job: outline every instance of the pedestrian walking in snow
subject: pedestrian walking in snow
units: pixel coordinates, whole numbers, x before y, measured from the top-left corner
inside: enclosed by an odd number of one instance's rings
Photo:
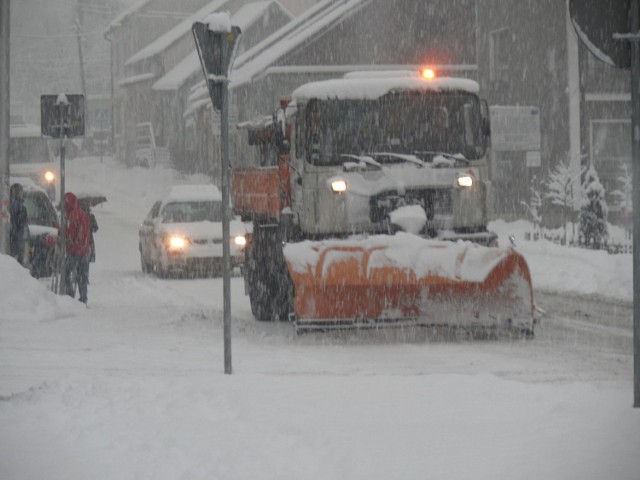
[[[67,296],[75,297],[75,291],[74,276],[78,286],[80,301],[87,304],[89,265],[91,251],[90,242],[90,222],[89,217],[85,211],[80,207],[78,200],[75,194],[67,192],[64,197],[64,206],[67,217],[67,226],[65,239],[66,243],[66,256],[64,274],[64,278]]]

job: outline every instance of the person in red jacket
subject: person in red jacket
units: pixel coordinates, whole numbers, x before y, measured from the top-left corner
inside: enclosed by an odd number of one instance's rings
[[[89,261],[91,249],[90,244],[90,224],[88,215],[81,207],[75,194],[67,192],[64,197],[64,206],[67,218],[67,226],[65,239],[66,245],[65,279],[66,291],[67,295],[75,298],[75,286],[72,278],[75,273],[75,279],[78,285],[79,295],[79,300],[86,304],[87,300]]]

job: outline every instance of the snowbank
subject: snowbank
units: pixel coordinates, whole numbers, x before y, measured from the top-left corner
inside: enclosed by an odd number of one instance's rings
[[[22,267],[14,258],[7,255],[0,254],[0,289],[1,295],[0,322],[17,321],[43,321],[59,319],[75,315],[83,310],[84,306],[69,297],[56,295],[31,276],[28,270]]]

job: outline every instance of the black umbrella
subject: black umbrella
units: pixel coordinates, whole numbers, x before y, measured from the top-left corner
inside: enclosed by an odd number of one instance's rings
[[[95,206],[107,201],[106,195],[98,194],[89,194],[81,193],[77,194],[78,202],[82,208],[95,207]]]

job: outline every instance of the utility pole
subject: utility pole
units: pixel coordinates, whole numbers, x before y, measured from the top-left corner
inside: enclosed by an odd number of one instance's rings
[[[630,14],[631,26],[631,78],[632,122],[632,179],[633,229],[633,273],[634,297],[634,408],[640,408],[640,298],[637,290],[640,286],[640,222],[639,218],[640,208],[640,0],[632,1]]]
[[[82,7],[79,0],[78,1],[77,9],[78,15],[78,19],[76,23],[76,33],[78,52],[79,65],[79,69],[81,84],[82,94],[86,100],[87,99],[86,84],[84,69],[83,55],[81,33],[81,28],[83,24],[83,18]],[[86,113],[84,116],[86,123],[87,119]]]
[[[10,127],[10,10],[10,0],[0,0],[0,253],[9,254],[9,207],[10,170],[9,153]]]

